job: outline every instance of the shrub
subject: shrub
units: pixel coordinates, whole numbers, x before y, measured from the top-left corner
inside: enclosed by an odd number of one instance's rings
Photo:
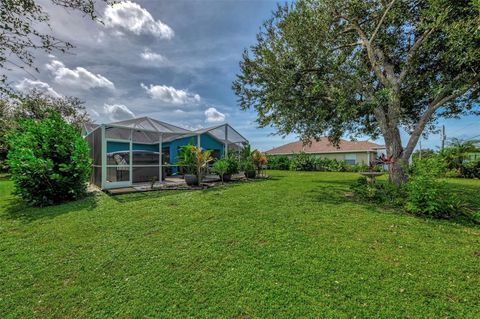
[[[195,152],[195,148],[196,148],[192,143],[188,143],[190,144],[180,146],[180,150],[178,158],[178,164],[182,166],[185,174],[189,174],[194,175],[197,173],[196,163]]]
[[[224,179],[224,175],[228,173],[227,172],[229,168],[229,162],[225,159],[217,159],[219,160],[215,161],[212,167],[212,171],[219,175],[221,178],[223,184]]]
[[[445,177],[450,178],[456,178],[461,177],[461,174],[460,169],[450,169],[445,172]]]
[[[268,169],[281,170],[289,170],[290,166],[290,160],[287,156],[277,155],[267,155],[267,167]]]
[[[357,164],[349,166],[349,170],[353,172],[364,172],[369,170],[369,166],[365,164],[361,163],[357,163]]]
[[[272,169],[285,169],[280,167],[285,163],[289,164],[290,170],[303,171],[318,171],[341,172],[355,172],[368,171],[369,169],[368,165],[360,163],[353,165],[348,164],[344,161],[339,161],[335,159],[322,158],[318,158],[312,155],[301,152],[296,154],[290,159],[284,156],[270,156],[268,167]],[[376,166],[375,170],[382,170],[382,166]]]
[[[40,206],[50,205],[61,202],[77,199],[85,195],[91,168],[88,145],[73,126],[69,125],[56,113],[52,113],[49,117],[40,122],[32,119],[20,121],[18,130],[7,135],[7,139],[10,149],[8,156],[8,163],[10,167],[11,177],[15,185],[15,193],[31,205]]]
[[[386,204],[392,206],[403,206],[404,202],[404,191],[401,187],[389,182],[380,182],[368,183],[367,178],[362,176],[350,187],[355,196],[360,199],[378,203]]]
[[[241,149],[239,156],[240,154],[240,158],[243,162],[243,160],[247,160],[250,159],[251,155],[251,148],[250,144],[246,144],[242,150]]]
[[[240,170],[245,171],[243,172],[248,172],[255,171],[255,167],[254,163],[250,160],[244,160],[240,162]]]
[[[313,156],[304,152],[300,152],[293,155],[290,162],[290,170],[297,171],[312,171],[316,169],[316,158]]]
[[[432,157],[420,160],[417,159],[409,169],[408,175],[409,175],[408,181],[403,185],[399,186],[389,182],[377,182],[369,183],[365,177],[361,177],[350,187],[355,197],[359,199],[383,204],[391,206],[403,207],[407,211],[416,215],[427,216],[437,218],[456,218],[460,217],[469,221],[480,222],[480,214],[475,212],[470,208],[459,200],[457,196],[449,191],[445,182],[440,179],[445,173],[445,168],[443,161],[439,161],[438,157]]]
[[[239,173],[239,160],[234,156],[236,155],[230,155],[230,156],[226,158],[226,160],[228,164],[228,168],[226,174],[235,174]]]
[[[478,161],[474,161],[464,162],[460,171],[461,171],[461,175],[466,178],[480,178],[480,160],[476,160]]]
[[[439,176],[443,175],[444,167],[440,164],[444,163],[433,157],[415,161],[410,170],[409,179],[405,185],[406,195],[406,202],[405,206],[406,210],[415,214],[441,218],[450,218],[458,216],[462,212],[457,209],[458,199],[447,190],[445,182],[439,180]]]
[[[321,159],[319,157],[316,161],[316,166],[317,170],[323,171],[338,172],[343,172],[349,170],[350,166],[343,161],[339,161],[335,159],[331,159],[325,158]]]

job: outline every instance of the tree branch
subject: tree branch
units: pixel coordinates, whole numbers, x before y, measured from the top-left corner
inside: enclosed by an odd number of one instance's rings
[[[357,22],[351,22],[353,27],[354,27],[362,41],[362,45],[367,49],[367,54],[368,56],[373,69],[376,75],[379,79],[382,84],[386,87],[390,87],[390,83],[381,70],[376,57],[375,51],[377,50],[382,51],[378,49],[374,49],[372,45],[368,39],[365,33],[358,24]]]
[[[426,39],[434,30],[433,28],[426,30],[415,42],[407,54],[404,67],[400,74],[399,79],[400,83],[403,80],[406,75],[407,74],[409,65],[411,61],[423,43]]]
[[[458,98],[467,92],[470,87],[453,92],[448,95],[448,89],[443,90],[429,105],[426,111],[421,117],[419,121],[412,132],[404,152],[404,160],[408,160],[420,137],[425,127],[430,120],[432,116],[441,106],[450,101],[454,100]],[[463,74],[459,74],[452,80],[452,84],[453,83],[459,80]],[[472,83],[474,83],[480,79],[479,74],[472,79]]]
[[[348,44],[340,45],[329,50],[331,51],[332,51],[332,52],[342,48],[353,47],[355,47],[359,45],[362,45],[362,42],[357,42]]]
[[[381,26],[386,18],[387,15],[393,5],[396,1],[397,0],[392,0],[385,10],[385,11],[382,16],[373,33],[369,41],[370,43],[374,43],[373,42]]]

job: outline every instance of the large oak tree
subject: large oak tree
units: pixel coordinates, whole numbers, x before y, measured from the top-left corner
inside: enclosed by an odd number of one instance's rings
[[[404,165],[411,155],[421,135],[434,130],[438,119],[479,113],[480,45],[480,0],[300,0],[291,5],[279,6],[257,36],[257,43],[245,51],[240,65],[241,71],[233,85],[242,109],[254,108],[258,114],[257,119],[260,126],[272,125],[282,134],[296,133],[305,141],[327,135],[333,143],[337,143],[343,134],[378,136],[383,135],[388,155],[394,158],[390,174],[392,182],[400,183],[405,180]],[[402,128],[410,134],[406,145],[402,145],[400,134]]]

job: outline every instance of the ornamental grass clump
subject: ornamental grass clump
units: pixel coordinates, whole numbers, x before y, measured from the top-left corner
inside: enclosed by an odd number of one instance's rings
[[[78,199],[85,196],[91,169],[91,162],[87,143],[73,126],[67,123],[56,113],[52,113],[49,117],[41,121],[31,119],[20,121],[18,129],[7,134],[7,141],[9,145],[8,164],[10,168],[11,177],[15,186],[15,193],[28,203],[35,206],[44,206]]]

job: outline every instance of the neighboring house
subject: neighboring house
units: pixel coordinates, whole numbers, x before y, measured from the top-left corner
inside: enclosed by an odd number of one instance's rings
[[[177,174],[181,168],[178,164],[178,156],[181,146],[191,143],[204,149],[212,150],[213,157],[222,157],[230,151],[240,151],[248,141],[227,123],[192,131],[147,117],[142,117],[129,120],[99,125],[95,124],[88,124],[83,127],[83,135],[90,147],[90,154],[93,164],[91,183],[97,185],[103,189],[107,189],[130,186],[134,183],[141,182],[147,182],[152,179],[161,180],[168,174]]]
[[[480,160],[480,152],[470,152],[466,154],[465,159],[464,161],[467,162],[476,161]]]
[[[296,153],[305,152],[305,153],[314,155],[320,158],[334,159],[345,162],[352,165],[360,163],[367,164],[376,157],[386,152],[385,147],[381,145],[367,141],[351,141],[341,140],[338,147],[331,144],[326,137],[318,141],[312,140],[310,144],[304,145],[302,141],[290,143],[266,151],[266,154],[271,155],[281,155],[290,156]]]

